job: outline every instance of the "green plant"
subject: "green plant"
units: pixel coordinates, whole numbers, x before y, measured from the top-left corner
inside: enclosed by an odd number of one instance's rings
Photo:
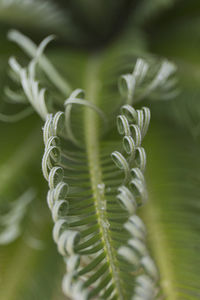
[[[28,116],[27,131],[28,140],[2,170],[1,194],[9,199],[32,186],[42,200],[46,191],[45,184],[39,183],[35,175],[39,168],[35,163],[42,154],[38,149],[40,131],[36,128],[32,136],[29,132],[29,127],[37,127],[41,121],[30,116],[35,110],[43,121],[43,139],[45,147],[42,163],[42,170],[49,187],[47,202],[53,218],[53,238],[66,265],[66,274],[62,282],[64,294],[71,299],[172,299],[199,299],[199,264],[195,247],[199,246],[198,227],[198,190],[193,179],[188,180],[188,170],[198,170],[198,163],[191,163],[191,158],[187,157],[186,174],[177,169],[175,174],[161,173],[160,169],[170,170],[170,166],[181,166],[183,159],[175,155],[180,149],[177,140],[184,145],[185,137],[189,142],[187,152],[193,150],[193,156],[198,157],[198,143],[194,141],[189,132],[198,138],[198,128],[190,125],[187,112],[180,119],[181,96],[178,86],[185,90],[189,89],[180,75],[181,64],[177,59],[178,73],[174,78],[175,64],[151,54],[146,47],[143,25],[152,20],[151,31],[156,32],[155,28],[163,9],[172,6],[176,17],[176,5],[171,1],[155,1],[150,4],[146,1],[133,4],[129,1],[95,1],[76,1],[68,3],[68,17],[51,3],[19,1],[1,2],[0,20],[21,25],[28,24],[31,30],[38,28],[45,33],[52,32],[57,34],[63,42],[68,43],[68,47],[52,49],[48,55],[63,72],[58,72],[43,52],[54,36],[46,37],[38,47],[26,36],[15,30],[9,31],[8,38],[18,44],[31,59],[28,63],[22,56],[20,63],[13,56],[9,60],[9,77],[6,81],[5,96],[8,103],[3,105],[0,117],[3,121],[14,122]],[[53,280],[47,273],[48,282],[61,281],[61,273],[58,269],[58,263],[53,249],[50,234],[51,227],[49,216],[40,199],[34,203],[35,191],[29,190],[9,208],[2,204],[3,213],[0,243],[7,244],[15,240],[14,245],[4,246],[3,257],[18,247],[29,254],[24,257],[19,255],[19,264],[23,266],[24,279],[31,268],[26,267],[29,261],[37,260],[35,275],[40,274],[40,270],[54,272]],[[33,293],[31,282],[26,286],[16,278],[15,269],[11,277],[5,270],[3,278],[10,278],[12,288],[4,286],[3,299],[38,299],[62,299],[62,294],[56,295],[47,286],[37,287],[37,294]],[[23,185],[19,188],[16,176],[24,176],[26,169],[30,170]],[[147,133],[150,121],[150,109],[146,106],[151,106],[154,118],[149,139]],[[150,157],[146,183],[144,173],[148,148]],[[193,186],[179,188],[178,182],[185,179]],[[188,133],[184,133],[177,121],[189,126]],[[173,121],[176,130],[172,132],[165,124]],[[162,184],[173,180],[177,187]],[[152,45],[159,49],[156,42],[152,38]],[[13,192],[8,192],[13,179]],[[164,137],[170,135],[171,142],[167,142]],[[46,241],[47,248],[43,249],[42,241]],[[177,98],[174,104],[166,100]],[[17,268],[18,253],[14,262]],[[148,192],[150,189],[150,198],[147,204]],[[9,175],[10,165],[14,170]],[[189,206],[188,197],[193,200]],[[40,238],[33,237],[40,232]],[[64,2],[59,4],[66,9]],[[178,74],[181,80],[177,85]],[[27,130],[19,128],[20,133]],[[87,10],[91,5],[92,13]],[[22,234],[21,241],[16,239]],[[198,110],[195,114],[198,121]],[[20,143],[16,136],[16,144]],[[165,122],[160,121],[161,115]],[[191,246],[185,246],[189,241]],[[125,22],[124,16],[129,17]]]

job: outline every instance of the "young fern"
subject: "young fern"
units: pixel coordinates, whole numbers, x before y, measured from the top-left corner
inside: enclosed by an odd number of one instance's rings
[[[122,94],[123,104],[119,110],[121,114],[117,117],[117,130],[122,137],[109,142],[106,114],[99,108],[94,95],[94,87],[90,84],[90,93],[86,90],[86,101],[83,90],[78,89],[71,93],[63,103],[63,111],[55,112],[54,106],[44,100],[45,89],[40,89],[36,79],[35,67],[39,64],[45,71],[45,66],[52,71],[48,75],[62,93],[70,90],[63,80],[59,81],[60,76],[42,53],[49,39],[45,40],[37,49],[26,37],[22,36],[22,47],[34,58],[25,70],[13,58],[9,62],[15,77],[22,86],[26,97],[32,106],[45,122],[43,131],[45,150],[42,162],[43,174],[49,185],[47,200],[54,222],[53,237],[66,264],[66,274],[63,280],[63,290],[66,295],[76,300],[87,299],[130,299],[134,300],[145,299],[156,299],[158,292],[157,284],[158,278],[158,272],[153,261],[150,257],[145,240],[146,230],[143,222],[137,214],[137,208],[147,201],[147,193],[144,175],[146,160],[146,154],[142,144],[143,139],[147,132],[150,120],[150,111],[146,106],[136,110],[130,105],[154,93],[163,93],[165,97],[175,82],[169,78],[174,73],[175,69],[171,63],[165,61],[153,78],[149,75],[149,64],[142,59],[137,60],[133,73],[121,77],[119,87]],[[14,33],[15,39],[21,35]],[[84,108],[80,111],[77,107]]]
[[[147,197],[146,188],[143,174],[146,163],[146,155],[141,143],[147,131],[150,120],[150,110],[145,107],[140,110],[136,110],[129,105],[124,105],[121,109],[122,115],[117,117],[118,132],[123,135],[123,153],[115,150],[111,155],[118,168],[124,172],[124,177],[119,171],[119,183],[113,185],[106,181],[97,183],[98,195],[91,194],[90,183],[86,182],[88,170],[82,167],[87,161],[87,155],[80,154],[80,150],[74,142],[74,138],[68,127],[62,129],[68,122],[64,119],[64,115],[61,111],[53,115],[49,115],[45,123],[44,132],[45,151],[42,164],[44,176],[48,180],[50,188],[47,199],[49,207],[52,213],[52,217],[55,223],[53,233],[54,239],[58,246],[59,252],[66,258],[67,272],[63,281],[63,289],[66,294],[74,299],[90,299],[97,296],[103,299],[128,299],[134,295],[134,299],[144,299],[143,294],[147,293],[149,299],[155,299],[156,293],[155,284],[158,278],[157,271],[146,249],[145,240],[144,225],[140,219],[135,213],[137,208]],[[85,186],[81,192],[77,180],[80,172]],[[62,144],[66,142],[65,137],[71,138],[71,144],[62,149]],[[69,99],[73,99],[80,91],[75,91]],[[81,99],[75,103],[71,100],[70,104],[81,104]],[[137,288],[133,289],[133,281],[137,282]],[[96,206],[93,197],[99,197]],[[108,155],[104,160],[110,165]],[[125,242],[126,237],[127,246],[119,246]],[[114,170],[111,165],[111,176]],[[70,115],[65,113],[65,117]]]
[[[117,264],[122,264],[124,269],[129,266],[125,261],[121,260],[120,256],[131,257],[132,267],[129,274],[131,281],[135,279],[131,277],[131,271],[136,273],[138,268],[140,275],[142,266],[147,269],[147,273],[150,278],[146,281],[151,283],[151,277],[156,278],[156,270],[152,270],[152,263],[147,255],[147,251],[142,241],[144,237],[141,232],[140,238],[131,237],[129,233],[120,228],[121,224],[121,220],[117,220],[121,214],[128,221],[125,224],[125,230],[129,231],[130,226],[134,227],[134,219],[136,223],[136,227],[131,234],[137,230],[138,225],[143,224],[139,218],[135,218],[135,212],[138,205],[136,201],[138,197],[138,191],[142,195],[141,199],[145,200],[146,196],[144,179],[142,171],[145,166],[144,150],[137,144],[134,150],[139,156],[135,162],[131,152],[132,160],[128,162],[124,156],[118,152],[113,152],[112,156],[117,164],[125,173],[123,181],[125,183],[119,187],[107,186],[107,182],[99,184],[98,188],[105,198],[101,203],[101,213],[99,217],[95,215],[100,212],[95,207],[91,191],[88,194],[88,183],[82,192],[77,189],[80,187],[75,185],[79,172],[87,173],[81,167],[84,161],[83,157],[79,157],[78,153],[74,154],[79,150],[73,147],[73,151],[68,151],[61,148],[63,132],[59,136],[59,128],[62,128],[64,113],[58,112],[55,116],[49,115],[45,124],[44,130],[45,152],[42,163],[44,176],[48,180],[50,189],[47,199],[55,223],[53,233],[54,239],[57,243],[59,252],[66,258],[67,270],[67,274],[64,279],[63,288],[66,294],[75,299],[89,299],[98,295],[104,299],[106,295],[114,299],[126,299],[125,289],[120,286],[116,292],[116,285],[123,281],[123,272],[119,266],[109,266],[110,259],[114,257]],[[128,242],[132,248],[124,247],[119,248],[119,257],[116,248],[112,243],[114,239],[121,239],[112,232],[115,228],[119,221],[119,233],[124,234],[129,237]],[[125,109],[140,115],[139,111],[136,112],[132,107],[126,105],[121,109]],[[145,121],[141,128],[145,128],[147,120],[149,120],[149,111],[145,107],[146,115]],[[104,245],[106,234],[112,245]],[[124,137],[130,139],[133,144],[134,142],[133,138],[129,135]],[[122,204],[124,213],[121,211],[122,206],[117,203],[117,199]],[[125,149],[129,154],[130,150],[126,145]],[[85,256],[87,256],[87,265],[85,262]],[[131,169],[134,163],[136,167]],[[109,215],[109,209],[111,213],[111,218]],[[127,170],[127,165],[130,170]]]

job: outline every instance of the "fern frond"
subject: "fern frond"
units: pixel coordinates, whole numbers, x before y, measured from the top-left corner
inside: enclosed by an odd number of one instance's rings
[[[125,135],[123,139],[123,144],[125,152],[128,156],[129,165],[122,154],[114,152],[112,155],[117,166],[125,171],[127,180],[128,174],[131,178],[127,182],[127,186],[123,186],[118,190],[121,192],[118,197],[126,208],[130,215],[130,216],[127,222],[124,226],[131,235],[127,246],[121,246],[118,251],[121,256],[131,264],[133,264],[135,270],[138,270],[139,275],[135,278],[136,285],[132,299],[155,299],[158,291],[156,285],[158,278],[158,273],[153,261],[149,256],[145,243],[145,235],[146,231],[145,226],[139,217],[135,215],[137,206],[146,201],[147,197],[146,186],[143,173],[146,165],[146,156],[144,148],[141,147],[141,143],[147,131],[150,120],[150,111],[145,107],[141,110],[135,110],[129,105],[122,106],[122,112],[125,114],[118,117],[118,127],[119,133]],[[131,136],[131,126],[134,126],[140,136],[140,139],[136,138],[136,134]],[[130,170],[127,167],[132,164],[136,166]],[[146,274],[142,274],[141,268],[143,269]],[[133,122],[129,127],[129,123]],[[131,190],[126,187],[129,186]]]
[[[43,172],[49,182],[48,203],[54,223],[53,237],[65,262],[66,274],[63,280],[63,291],[75,299],[136,300],[159,299],[200,299],[199,277],[200,263],[198,256],[199,242],[199,147],[197,139],[200,131],[199,120],[199,33],[199,5],[197,0],[177,2],[174,8],[154,18],[158,13],[171,6],[176,0],[131,1],[127,0],[90,0],[58,1],[63,7],[63,12],[49,1],[35,0],[0,0],[0,22],[6,28],[11,24],[21,28],[25,25],[25,30],[33,30],[35,35],[52,32],[59,34],[63,41],[48,54],[75,87],[82,88],[72,92],[71,86],[55,70],[43,53],[48,37],[40,46],[40,52],[34,43],[16,31],[11,31],[10,38],[19,45],[33,59],[27,68],[15,61],[16,70],[10,70],[9,75],[13,81],[5,91],[7,105],[1,104],[1,111],[7,111],[9,115],[0,114],[0,119],[9,122],[19,120],[35,110],[45,122],[44,131],[45,153],[43,160]],[[62,269],[57,262],[49,231],[49,219],[42,201],[33,207],[36,218],[31,230],[37,232],[37,239],[43,240],[46,251],[35,251],[32,234],[17,240],[11,245],[1,247],[0,263],[1,275],[0,282],[1,298],[5,300],[21,299],[63,299],[59,292]],[[6,193],[14,199],[17,185],[23,190],[27,179],[34,185],[40,146],[39,135],[32,135],[22,146],[17,147],[34,125],[34,116],[7,130],[1,123],[1,138],[2,152],[0,158],[0,202],[8,202]],[[177,95],[175,69],[169,61],[160,62],[147,52],[150,48],[154,52],[177,61],[183,92],[176,103],[158,103],[151,105],[151,112],[154,117],[151,123],[152,130],[145,146],[143,142],[150,120],[149,110],[140,106],[140,100],[171,99]],[[3,65],[10,49],[2,42],[1,53],[1,84],[6,81]],[[166,122],[165,115],[171,120],[174,110],[176,119],[190,129],[197,143],[188,134],[174,123]],[[145,172],[147,150],[149,173],[148,181],[150,201],[140,210],[148,198]],[[117,78],[122,74],[127,74],[120,78],[120,94],[117,90]],[[18,231],[11,230],[10,240],[17,237]],[[71,49],[71,45],[89,45],[84,50],[79,47]],[[154,257],[160,273],[151,258],[150,253]],[[38,186],[42,180],[36,179]],[[45,188],[40,186],[40,190],[44,192]],[[4,27],[0,30],[4,36]],[[117,115],[117,131],[115,123]],[[25,110],[18,112],[24,106]]]
[[[11,103],[17,103],[26,104],[27,99],[31,105],[34,109],[41,117],[44,121],[49,111],[54,110],[51,106],[46,104],[45,96],[46,90],[45,88],[40,88],[39,83],[36,79],[36,69],[39,65],[49,78],[59,90],[63,94],[67,95],[69,91],[69,87],[67,83],[61,77],[57,72],[49,61],[44,57],[43,53],[45,48],[48,44],[55,36],[50,36],[43,40],[38,47],[30,40],[17,31],[10,31],[9,38],[13,41],[17,42],[29,55],[33,57],[27,67],[22,67],[13,56],[9,60],[10,72],[10,76],[19,86],[19,83],[22,87],[24,94],[19,93],[18,91],[14,91],[8,87],[5,89],[5,93]],[[32,109],[29,107],[25,107],[22,111],[14,115],[6,115],[2,113],[0,115],[0,120],[10,122],[14,122],[20,120],[24,117],[28,116],[32,113]]]
[[[54,84],[65,96],[66,97],[71,91],[71,89],[68,83],[61,76],[56,70],[50,62],[43,54],[43,52],[46,46],[53,38],[53,36],[50,36],[43,40],[39,46],[37,47],[32,40],[31,40],[27,37],[21,33],[15,30],[11,30],[8,34],[8,38],[12,41],[19,45],[35,62],[38,62],[39,66],[50,80],[52,84]]]
[[[63,289],[66,294],[74,299],[90,299],[97,296],[103,299],[129,299],[132,295],[140,295],[140,281],[149,284],[149,290],[153,289],[151,300],[155,296],[154,283],[157,279],[157,272],[149,256],[144,243],[144,236],[140,238],[129,233],[130,226],[134,226],[133,220],[136,220],[136,227],[133,232],[138,231],[138,223],[143,224],[139,217],[135,217],[137,207],[141,205],[141,201],[145,201],[147,196],[143,173],[145,168],[146,160],[146,155],[141,143],[147,131],[150,119],[150,111],[146,108],[136,111],[129,105],[124,105],[121,110],[123,114],[117,118],[117,122],[119,133],[124,135],[123,142],[123,148],[118,144],[117,148],[122,149],[122,153],[118,151],[114,151],[111,156],[120,170],[116,172],[114,167],[109,160],[109,154],[107,153],[98,157],[93,147],[88,148],[88,152],[77,147],[71,135],[67,135],[69,121],[61,111],[53,115],[48,115],[44,128],[45,151],[42,164],[43,174],[48,181],[50,188],[47,199],[48,205],[52,213],[52,217],[55,223],[53,233],[54,239],[58,246],[59,252],[66,258],[67,272],[63,282]],[[132,272],[140,274],[138,286],[135,292],[130,281],[135,281]],[[133,264],[130,268],[130,262],[126,262],[128,252]],[[114,178],[117,183],[112,183],[113,171],[118,176]],[[119,248],[123,241],[128,243],[127,247]],[[97,167],[99,158],[100,162],[102,170]],[[68,104],[75,105],[76,98]],[[91,111],[88,116],[92,117],[95,112]],[[80,89],[72,94],[80,94]],[[94,141],[86,139],[86,144]],[[79,175],[82,183],[77,182]],[[81,100],[77,100],[77,104],[81,104]],[[130,277],[127,283],[124,279]],[[143,272],[147,274],[142,277]],[[128,269],[130,273],[126,275]]]
[[[43,40],[38,47],[27,37],[15,30],[11,30],[8,35],[8,38],[19,45],[32,59],[26,68],[21,67],[15,58],[11,57],[9,62],[11,69],[10,75],[14,81],[21,83],[26,96],[44,120],[48,111],[53,112],[52,106],[49,111],[44,102],[44,89],[39,90],[37,80],[35,79],[36,73],[36,67],[40,68],[62,95],[62,97],[70,96],[72,98],[66,100],[66,105],[69,105],[68,111],[70,111],[69,101],[70,101],[75,97],[77,102],[77,97],[76,92],[71,93],[71,88],[67,81],[63,79],[47,58],[43,54],[44,50],[47,45],[54,37],[50,36]],[[176,68],[173,63],[164,60],[160,65],[155,67],[155,60],[149,59],[140,59],[138,60],[132,73],[121,76],[119,84],[120,91],[124,102],[126,97],[129,104],[138,102],[146,98],[155,99],[169,99],[175,96],[178,92],[176,88],[175,90],[176,82],[174,75]],[[108,97],[119,97],[119,96],[110,92],[113,88],[113,82],[107,81],[105,87],[102,86],[103,97],[107,96],[105,100],[108,104]],[[122,51],[122,54],[118,53],[115,54],[115,60],[124,59],[130,56],[132,58],[137,54],[132,51]],[[24,102],[24,98],[18,92],[7,89],[7,96],[13,101],[12,99],[19,99],[20,102]],[[102,65],[102,70],[105,72],[106,76],[111,77],[110,71],[118,73],[119,64],[116,64],[115,68],[106,70],[107,66]],[[119,99],[115,104],[116,106],[114,110],[112,106],[112,119],[113,117],[113,111],[119,108],[123,102]],[[14,119],[19,119],[21,116],[29,114],[26,111],[21,114],[14,117]],[[2,119],[11,119],[11,117],[2,115]],[[104,98],[102,99],[101,107],[103,111]],[[81,104],[83,104],[85,100],[81,99]],[[106,114],[110,117],[109,110]],[[110,53],[113,55],[112,48]],[[41,99],[36,101],[36,98]],[[89,105],[92,106],[91,101]],[[105,57],[105,63],[107,58]]]
[[[110,144],[109,137],[110,128],[105,128],[108,124],[105,110],[100,109],[96,96],[99,86],[95,71],[99,63],[98,58],[92,59],[86,85],[86,100],[83,90],[78,89],[71,93],[64,103],[65,112],[60,111],[56,113],[44,101],[44,89],[40,90],[38,84],[35,80],[35,68],[36,64],[44,61],[42,52],[50,38],[43,42],[37,50],[30,40],[22,36],[21,45],[34,58],[26,69],[22,68],[15,59],[11,59],[10,63],[15,78],[20,82],[31,105],[46,122],[43,130],[44,136],[45,150],[42,162],[43,175],[49,183],[49,189],[47,200],[54,223],[53,237],[60,253],[65,258],[67,273],[63,281],[63,289],[66,295],[75,299],[92,299],[96,297],[103,299],[137,299],[146,295],[143,288],[147,286],[150,299],[154,299],[158,293],[157,286],[158,274],[155,266],[149,255],[145,240],[145,234],[141,232],[144,225],[136,213],[139,206],[147,201],[147,191],[143,173],[146,165],[146,153],[141,143],[147,132],[150,120],[150,112],[148,108],[134,109],[131,104],[154,93],[167,92],[175,83],[168,80],[175,70],[174,66],[168,62],[163,62],[160,68],[150,73],[150,65],[143,59],[138,60],[132,73],[121,77],[120,88],[123,98],[120,114],[117,118],[117,128],[122,140],[117,137]],[[22,35],[14,33],[14,40]],[[50,80],[54,79],[54,69]]]
[[[84,97],[84,91],[80,89],[77,89],[73,91],[70,96],[64,103],[65,109],[66,129],[66,135],[68,138],[69,139],[77,145],[81,146],[80,143],[72,131],[71,125],[72,119],[71,121],[72,110],[72,106],[74,103],[75,107],[77,105],[89,108],[96,112],[102,120],[104,124],[105,127],[107,123],[107,117],[103,111],[91,102],[85,99],[83,99]]]
[[[29,68],[27,70],[22,68],[13,57],[9,61],[9,63],[12,69],[15,74],[19,79],[22,85],[23,90],[27,98],[31,105],[41,117],[44,121],[46,118],[47,113],[48,115],[48,111],[45,102],[45,89],[39,89],[39,84],[35,79],[35,61],[33,61],[29,64]]]
[[[121,94],[123,95],[128,93],[127,103],[131,104],[142,100],[147,97],[151,99],[162,99],[167,100],[175,97],[178,92],[175,88],[177,82],[175,78],[172,77],[176,71],[176,66],[172,63],[166,60],[162,62],[160,67],[155,74],[151,72],[148,75],[148,70],[151,69],[149,64],[143,59],[138,59],[136,65],[132,74],[123,75],[120,80],[120,84]],[[137,94],[134,92],[137,91]]]

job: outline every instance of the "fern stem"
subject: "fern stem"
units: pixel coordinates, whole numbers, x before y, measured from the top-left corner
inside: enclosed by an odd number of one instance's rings
[[[107,261],[113,281],[118,299],[123,300],[122,289],[120,284],[120,280],[118,275],[119,271],[116,264],[116,257],[114,252],[111,246],[111,241],[109,233],[109,224],[107,219],[106,210],[106,201],[104,193],[104,185],[102,182],[102,176],[100,163],[99,156],[100,158],[99,147],[99,133],[98,127],[99,127],[97,114],[93,110],[87,109],[85,113],[85,131],[86,147],[87,151],[91,182],[94,198],[96,213],[101,234]],[[99,66],[99,60],[96,56],[90,60],[88,67],[86,79],[86,98],[94,104],[98,106],[98,100],[97,96],[98,90],[98,83],[97,74]]]
[[[149,241],[153,251],[160,274],[160,283],[163,293],[167,300],[177,300],[177,294],[174,286],[174,282],[175,282],[170,261],[170,257],[167,251],[169,248],[166,241],[165,234],[162,228],[161,222],[159,222],[159,214],[153,202],[153,199],[150,200],[143,210],[143,216],[148,229],[149,235]]]
[[[173,262],[172,264],[170,253],[170,246],[166,236],[166,230],[162,221],[162,215],[159,204],[163,191],[160,194],[159,189],[159,182],[162,181],[160,176],[163,176],[158,172],[157,177],[148,176],[149,180],[148,185],[151,186],[152,194],[149,195],[149,201],[144,207],[142,212],[144,220],[146,224],[148,229],[149,243],[151,246],[152,252],[155,258],[157,266],[159,270],[160,276],[160,285],[164,295],[167,300],[175,300],[179,299],[175,284],[176,284]],[[166,163],[165,157],[166,159],[165,151],[163,150],[161,155],[160,150],[160,146],[163,149],[167,148],[165,144],[167,142],[163,136],[163,130],[158,136],[156,133],[148,135],[146,142],[151,150],[151,157],[149,157],[149,168],[147,172],[150,172],[156,174],[157,170],[162,166],[162,168],[170,168]],[[160,132],[157,127],[152,129],[152,133],[156,130],[156,132]],[[159,200],[157,203],[157,199]]]

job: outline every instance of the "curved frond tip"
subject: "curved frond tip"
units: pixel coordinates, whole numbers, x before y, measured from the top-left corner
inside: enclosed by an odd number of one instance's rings
[[[154,99],[161,99],[166,100],[174,98],[179,92],[176,88],[176,84],[177,82],[173,75],[175,74],[176,70],[176,66],[172,63],[166,60],[163,61],[155,74],[152,74],[151,70],[150,63],[149,63],[143,59],[137,59],[135,67],[131,74],[122,75],[119,80],[119,88],[121,95],[127,99],[127,103],[130,104],[138,102],[142,100],[147,97]]]

